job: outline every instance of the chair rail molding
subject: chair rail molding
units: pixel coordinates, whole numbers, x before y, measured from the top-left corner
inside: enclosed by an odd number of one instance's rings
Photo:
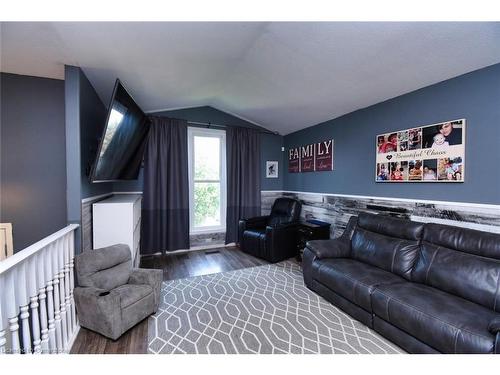
[[[0,262],[0,354],[10,353],[15,354],[61,353],[68,353],[79,329],[73,295],[74,283],[74,235],[78,224],[70,224],[64,228]]]

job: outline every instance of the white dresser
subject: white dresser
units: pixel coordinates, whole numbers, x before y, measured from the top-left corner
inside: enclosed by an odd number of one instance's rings
[[[142,196],[135,194],[119,194],[93,204],[93,248],[95,249],[121,243],[128,244],[131,250],[134,267],[138,267],[140,259],[139,250],[140,243],[141,213],[141,206]]]

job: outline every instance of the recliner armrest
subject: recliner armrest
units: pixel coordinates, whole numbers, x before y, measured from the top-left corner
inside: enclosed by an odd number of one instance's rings
[[[246,219],[241,219],[239,220],[240,226],[243,225],[247,229],[262,227],[265,227],[267,223],[269,216],[257,216],[259,217],[255,217]]]
[[[121,327],[122,320],[121,317],[121,299],[119,294],[113,290],[109,291],[92,287],[75,287],[74,294],[75,303],[81,326],[85,327],[103,334],[115,340],[122,334]]]
[[[267,231],[278,230],[283,230],[294,229],[300,224],[297,222],[291,222],[287,223],[280,223],[266,226],[266,233]]]
[[[496,334],[500,333],[500,316],[496,316],[489,324],[488,329],[492,334]]]
[[[144,284],[149,285],[154,288],[160,285],[162,281],[163,275],[163,271],[158,269],[133,268],[131,272],[130,277],[128,281],[129,284]]]
[[[139,284],[150,285],[153,289],[155,305],[155,310],[156,312],[159,306],[159,301],[161,286],[163,279],[163,270],[154,269],[134,268],[131,273],[130,277],[128,281],[129,284]]]
[[[318,259],[331,258],[345,258],[350,256],[350,243],[340,238],[325,240],[314,240],[306,242],[306,248],[310,250]]]

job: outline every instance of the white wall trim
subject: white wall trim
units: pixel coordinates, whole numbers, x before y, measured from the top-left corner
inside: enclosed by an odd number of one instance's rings
[[[261,190],[261,194],[264,193],[292,193],[299,194],[322,195],[348,198],[361,199],[373,199],[391,201],[414,202],[416,203],[433,204],[449,205],[458,206],[480,208],[500,210],[500,205],[490,204],[473,203],[461,202],[445,201],[433,200],[411,199],[407,198],[368,196],[356,195],[336,194],[332,193],[312,192],[297,191],[281,190]]]
[[[465,228],[483,231],[494,233],[500,233],[500,226],[490,225],[486,224],[482,224],[464,221],[459,222],[460,227]],[[410,218],[413,221],[425,223],[432,223],[457,226],[457,221],[455,220],[438,218],[430,217],[424,217],[416,215],[411,215]]]
[[[81,200],[82,203],[85,203],[102,198],[104,198],[112,195],[116,193],[111,192],[109,193],[107,193],[99,195],[88,197]]]
[[[195,251],[199,251],[228,247],[235,247],[236,243],[232,242],[234,243],[224,244],[216,244],[210,245],[196,246],[189,249],[180,249],[172,251],[168,251],[164,253],[166,254],[178,254],[187,253]],[[163,254],[160,252],[156,252],[158,253],[150,254],[140,254],[141,257],[145,257],[155,255],[159,255]]]
[[[117,194],[131,194],[133,195],[138,194],[142,195],[144,193],[141,191],[134,191],[128,192],[126,191],[122,192],[118,191],[118,192],[113,191],[113,192],[103,194],[89,197],[85,198],[81,200],[81,203],[85,203],[93,201],[99,199],[104,198]]]

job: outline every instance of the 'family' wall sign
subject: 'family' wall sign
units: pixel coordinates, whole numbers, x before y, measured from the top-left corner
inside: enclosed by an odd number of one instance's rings
[[[333,171],[333,139],[323,141],[289,149],[288,152],[288,171],[291,173],[327,171]]]

